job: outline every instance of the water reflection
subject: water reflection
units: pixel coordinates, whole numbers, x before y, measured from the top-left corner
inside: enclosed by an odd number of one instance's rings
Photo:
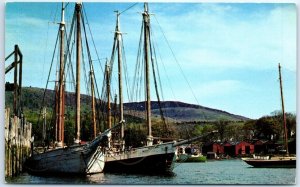
[[[107,185],[108,181],[105,177],[105,174],[103,173],[97,173],[99,174],[95,174],[86,176],[86,179],[88,183],[93,184],[101,184],[106,183]]]

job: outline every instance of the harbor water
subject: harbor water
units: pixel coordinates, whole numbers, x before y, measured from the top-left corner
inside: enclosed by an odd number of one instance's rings
[[[295,184],[296,178],[296,168],[287,169],[289,168],[254,168],[248,165],[238,158],[233,160],[209,161],[202,163],[176,163],[173,173],[166,175],[151,175],[153,176],[134,174],[120,174],[102,173],[84,177],[77,177],[73,176],[63,177],[46,177],[34,176],[24,173],[20,176],[9,179],[5,179],[7,183],[22,184],[129,184],[152,184],[150,185],[168,184],[172,185],[179,184],[253,184]]]

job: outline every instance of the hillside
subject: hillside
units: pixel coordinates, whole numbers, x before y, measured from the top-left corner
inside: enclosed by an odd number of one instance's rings
[[[165,101],[160,103],[163,110],[163,112],[165,116],[174,120],[178,122],[182,122],[205,121],[213,121],[223,119],[231,121],[244,121],[249,119],[247,118],[242,116],[231,114],[225,111],[210,108],[198,105],[185,103],[176,101]],[[144,111],[145,109],[145,103],[143,102],[135,102],[133,103],[126,103],[124,104],[125,110],[134,110]],[[156,101],[152,101],[151,104],[152,109],[152,113],[155,115],[159,115],[160,114],[159,107],[159,103]]]
[[[210,108],[198,105],[185,103],[176,101],[165,101],[160,103],[165,117],[174,121],[179,122],[209,121],[213,121],[223,119],[233,121],[243,121],[249,119],[242,116],[231,114],[225,111]],[[24,109],[34,110],[38,110],[42,102],[43,94],[44,90],[40,88],[24,87],[22,90],[22,97]],[[134,102],[132,103],[124,103],[124,109],[126,114],[130,115],[130,111],[134,110],[138,117],[143,118],[143,112],[145,109],[145,102]],[[54,90],[47,90],[45,95],[45,99],[47,107],[52,107],[54,104]],[[66,93],[66,105],[72,108],[75,108],[75,93]],[[5,92],[5,107],[12,107],[13,97],[11,92]],[[160,114],[159,108],[159,104],[156,100],[151,102],[152,109],[152,113],[154,117]],[[88,107],[91,99],[90,96],[85,95],[81,95],[81,101],[83,107]]]

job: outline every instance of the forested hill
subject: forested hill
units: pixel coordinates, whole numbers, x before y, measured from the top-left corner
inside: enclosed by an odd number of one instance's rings
[[[164,114],[167,118],[172,119],[178,122],[204,121],[211,121],[223,119],[233,121],[244,121],[249,119],[242,116],[231,114],[225,111],[210,108],[198,105],[185,103],[176,101],[165,101],[160,103],[160,105]],[[31,87],[24,87],[22,90],[22,97],[23,105],[24,109],[34,110],[38,110],[41,105],[43,98],[44,93],[44,89]],[[145,108],[145,102],[133,102],[124,104],[124,109],[126,113],[132,110],[139,111],[143,111]],[[53,90],[47,90],[45,96],[45,103],[47,107],[52,107],[54,104],[54,94],[55,94]],[[75,94],[67,92],[65,101],[67,106],[75,109]],[[5,107],[12,107],[13,99],[12,92],[5,92]],[[151,101],[152,112],[155,116],[160,114],[159,105],[158,101]],[[85,95],[81,95],[81,101],[83,107],[88,107],[91,100],[90,96]],[[143,115],[140,116],[143,117]]]
[[[152,113],[155,114],[159,115],[160,113],[159,107],[160,108],[161,107],[163,110],[164,115],[169,118],[173,119],[179,122],[200,121],[212,121],[224,119],[224,120],[235,121],[245,121],[250,119],[239,115],[232,114],[225,111],[220,110],[206,107],[198,105],[185,103],[177,101],[165,101],[160,103],[160,107],[159,106],[159,102],[155,101],[151,102]],[[146,106],[144,102],[134,102],[132,103],[126,103],[124,104],[125,110],[135,109],[136,110],[144,111]]]

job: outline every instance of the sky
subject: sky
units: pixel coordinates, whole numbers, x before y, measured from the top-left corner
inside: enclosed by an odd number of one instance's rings
[[[278,62],[282,67],[283,90],[286,111],[296,113],[297,43],[296,31],[297,25],[296,5],[291,3],[179,3],[172,2],[164,3],[154,3],[149,3],[149,9],[151,13],[151,23],[154,41],[159,59],[160,74],[164,100],[170,100],[186,102],[222,110],[235,114],[255,119],[281,109],[278,75]],[[5,14],[5,56],[11,53],[15,44],[19,45],[24,57],[23,74],[23,86],[28,86],[44,88],[46,83],[57,32],[60,19],[60,9],[61,3],[10,3],[6,3]],[[120,21],[124,44],[129,81],[132,81],[136,59],[142,19],[143,3],[105,3],[85,2],[84,6],[97,51],[101,63],[95,61],[95,70],[98,86],[102,87],[103,74],[101,69],[105,64],[105,58],[110,58],[113,41],[113,32],[116,20],[115,10],[123,11],[130,7],[134,6],[121,14]],[[67,8],[66,13],[67,28],[69,26],[74,4],[70,3]],[[8,82],[13,82],[12,73],[8,73],[5,78]],[[97,59],[96,52],[92,52],[93,59]],[[125,93],[125,102],[129,100]],[[154,92],[151,97],[156,100]],[[53,74],[52,80],[56,79]],[[81,92],[85,92],[84,87]]]

